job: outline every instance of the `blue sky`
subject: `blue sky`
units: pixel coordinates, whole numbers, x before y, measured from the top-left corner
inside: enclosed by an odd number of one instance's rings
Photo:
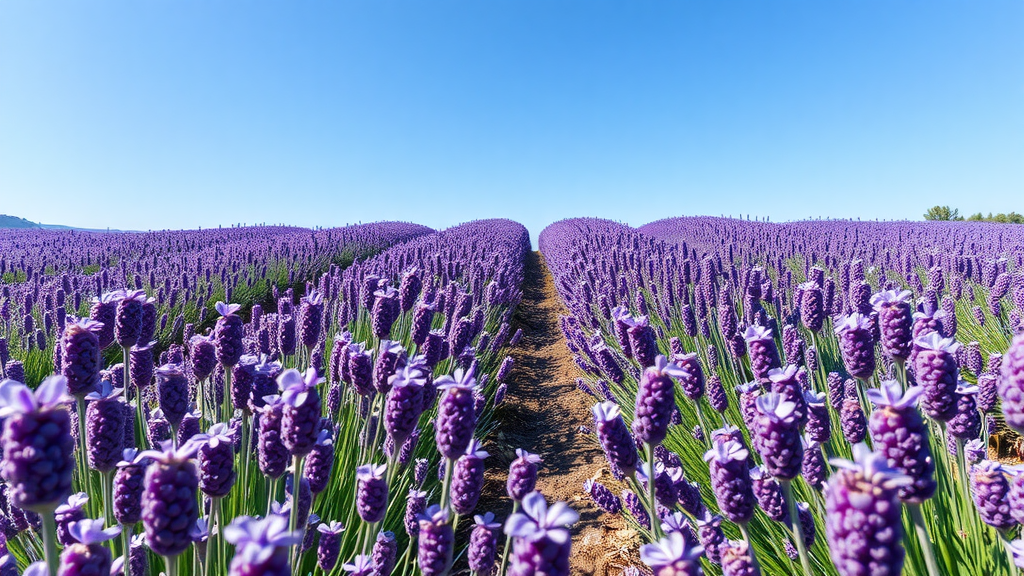
[[[917,219],[930,204],[953,204],[963,212],[1024,210],[1024,4],[1018,1],[809,0],[805,1],[336,0],[326,1],[126,0],[6,1],[0,4],[0,211],[48,223],[130,229],[206,227],[237,222],[281,222],[310,226],[399,218],[439,227],[470,219],[503,216],[522,221],[535,234],[553,220],[580,215],[608,217],[636,224],[678,214],[751,214],[785,220],[819,216]]]

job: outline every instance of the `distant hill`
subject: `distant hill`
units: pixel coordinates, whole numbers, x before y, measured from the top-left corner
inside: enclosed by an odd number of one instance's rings
[[[41,225],[19,217],[1,214],[0,215],[0,228],[31,229],[39,229],[43,227]]]
[[[89,229],[73,227],[61,225],[53,225],[36,223],[23,218],[2,214],[0,214],[0,229],[32,229],[55,230],[75,230],[93,232],[117,232],[120,230],[96,229]]]

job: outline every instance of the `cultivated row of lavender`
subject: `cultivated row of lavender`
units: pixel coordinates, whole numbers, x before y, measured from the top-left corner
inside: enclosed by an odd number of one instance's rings
[[[73,231],[0,230],[0,339],[0,371],[6,371],[6,364],[14,359],[13,375],[23,372],[33,385],[50,373],[57,340],[67,316],[87,316],[94,297],[120,290],[144,290],[154,301],[145,308],[147,314],[156,314],[156,327],[145,341],[157,340],[163,344],[181,340],[187,325],[203,326],[212,323],[213,303],[219,300],[238,302],[246,306],[269,299],[273,286],[283,288],[302,282],[332,264],[346,265],[354,259],[369,257],[392,245],[433,232],[427,227],[409,223],[385,222],[319,230],[284,227],[258,227],[142,233],[93,233]]]
[[[151,302],[143,289],[101,293],[85,318],[65,317],[55,374],[33,390],[13,378],[0,383],[0,417],[4,418],[0,467],[0,532],[4,537],[0,574],[37,573],[141,576],[162,570],[168,574],[293,574],[350,572],[359,576],[416,573],[444,576],[461,557],[475,573],[490,574],[499,562],[501,525],[488,513],[473,515],[482,490],[485,453],[480,447],[512,363],[506,351],[518,341],[508,323],[518,299],[528,235],[523,227],[505,220],[460,226],[384,252],[350,272],[335,266],[306,284],[299,300],[291,288],[278,292],[272,306],[253,305],[247,322],[239,305],[219,302],[213,329],[171,343],[158,362],[147,338],[155,331],[155,315],[144,312]],[[523,451],[512,465],[508,489],[516,510],[505,522],[505,561],[511,574],[568,574],[569,527],[576,515],[562,503],[548,504],[534,489],[539,458]],[[462,517],[476,521],[466,543],[456,538],[456,526]],[[123,349],[128,362],[105,366],[104,349]]]
[[[570,315],[561,319],[567,342],[584,374],[579,387],[597,397],[592,433],[609,460],[608,476],[583,487],[599,507],[610,513],[625,513],[644,535],[641,558],[657,574],[915,574],[1011,574],[1023,561],[1024,542],[1014,539],[1024,518],[1024,473],[988,459],[988,434],[1002,422],[1024,430],[1024,336],[1013,336],[1021,315],[1020,234],[991,227],[899,224],[805,223],[781,226],[703,218],[662,221],[637,230],[607,220],[579,219],[557,222],[541,232],[540,245]],[[948,249],[962,241],[970,248]]]

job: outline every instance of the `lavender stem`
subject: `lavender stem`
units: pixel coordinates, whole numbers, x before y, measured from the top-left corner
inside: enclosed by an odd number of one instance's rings
[[[907,504],[908,509],[914,525],[916,534],[924,556],[927,569],[929,576],[939,576],[940,574],[931,540],[927,530],[924,517],[921,510],[920,504]]]
[[[42,514],[42,533],[46,562],[49,570],[50,576],[56,576],[58,571],[58,553],[56,543],[56,523],[54,514],[51,512]]]
[[[811,576],[812,573],[801,526],[797,505],[792,488],[791,480],[783,480],[781,482],[784,494],[788,507],[793,537],[798,551],[803,571],[805,576]]]

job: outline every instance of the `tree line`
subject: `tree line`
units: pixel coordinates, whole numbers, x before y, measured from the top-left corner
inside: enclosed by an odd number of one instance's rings
[[[990,212],[987,216],[979,212],[965,218],[959,214],[959,210],[946,206],[933,206],[924,215],[924,219],[932,221],[979,221],[1018,224],[1024,224],[1024,215],[1015,212],[994,214]]]

